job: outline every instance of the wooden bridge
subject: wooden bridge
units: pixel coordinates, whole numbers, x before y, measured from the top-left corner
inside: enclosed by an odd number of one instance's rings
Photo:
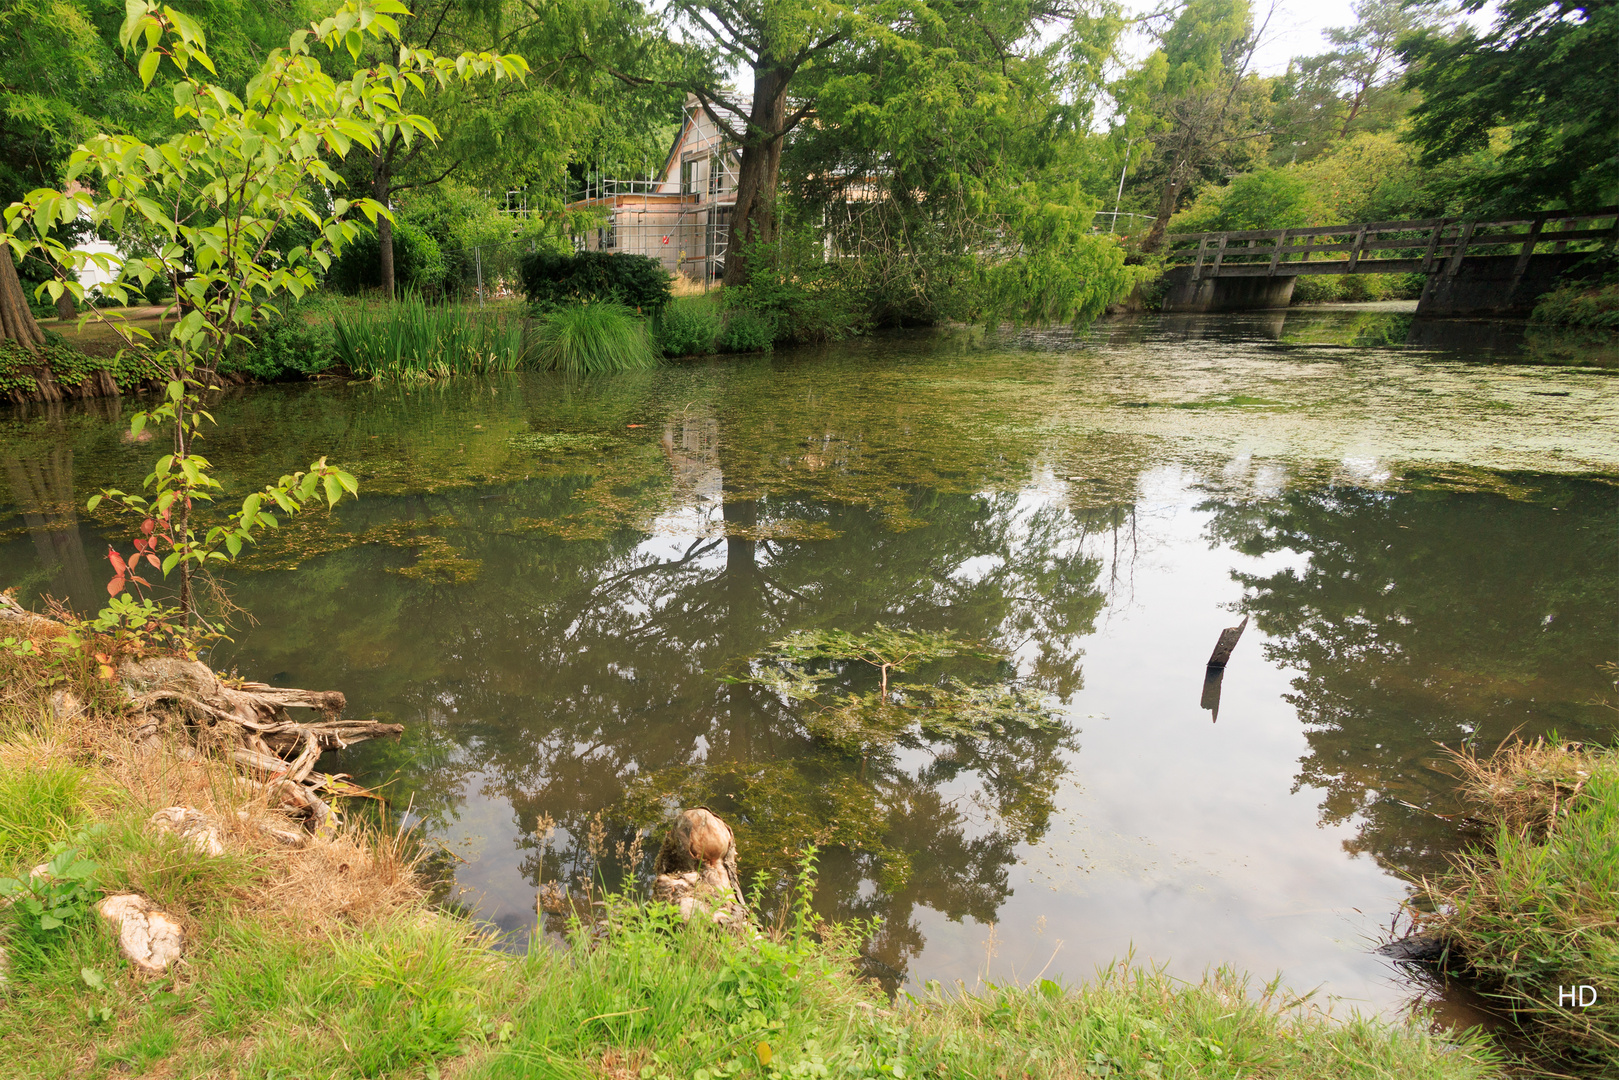
[[[1428,275],[1418,309],[1419,315],[1526,314],[1539,296],[1553,287],[1560,275],[1592,253],[1619,242],[1619,207],[1590,213],[1544,212],[1491,222],[1445,218],[1289,229],[1167,235],[1165,250],[1170,266],[1165,311],[1224,311],[1288,306],[1297,276],[1309,274],[1420,273]]]

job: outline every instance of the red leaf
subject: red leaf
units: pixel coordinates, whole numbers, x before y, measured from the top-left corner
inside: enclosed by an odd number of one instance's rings
[[[133,574],[129,575],[130,580],[135,582],[146,588],[150,588],[151,586],[147,580]]]
[[[121,573],[112,579],[107,586],[109,595],[116,597],[124,589],[124,579]]]
[[[118,576],[122,576],[126,570],[126,561],[111,547],[109,546],[108,555],[109,560]]]
[[[161,564],[159,560],[154,554],[148,553],[146,557],[152,567],[161,569]]]
[[[155,529],[156,525],[156,521],[152,518],[148,518],[141,524],[141,530],[144,535],[151,536]]]

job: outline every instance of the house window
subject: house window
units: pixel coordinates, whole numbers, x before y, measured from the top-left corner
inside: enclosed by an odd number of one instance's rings
[[[692,160],[682,161],[681,170],[681,196],[692,196],[697,192],[696,175],[696,161]]]
[[[709,158],[708,190],[710,196],[717,196],[723,188],[723,160],[718,154]]]

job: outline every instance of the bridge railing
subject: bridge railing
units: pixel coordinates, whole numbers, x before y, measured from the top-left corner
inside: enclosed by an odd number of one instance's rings
[[[1171,265],[1191,265],[1193,278],[1362,273],[1456,273],[1464,256],[1517,255],[1519,276],[1536,250],[1565,251],[1593,250],[1619,239],[1619,207],[1583,214],[1551,211],[1492,221],[1441,218],[1288,229],[1166,235],[1165,253]]]

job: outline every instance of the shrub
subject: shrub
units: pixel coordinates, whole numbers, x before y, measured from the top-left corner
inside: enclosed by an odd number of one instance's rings
[[[1593,285],[1588,283],[1565,283],[1541,298],[1533,310],[1531,321],[1544,324],[1619,330],[1619,283]]]
[[[537,367],[579,374],[591,374],[648,368],[656,365],[660,357],[648,334],[646,322],[627,306],[613,302],[573,304],[557,308],[541,319],[534,355]]]
[[[256,325],[244,336],[246,340],[233,343],[221,365],[221,371],[244,373],[264,382],[304,378],[323,372],[332,366],[336,358],[336,339],[327,304],[312,300],[286,307],[280,316]]]
[[[644,314],[657,313],[672,299],[670,277],[658,260],[648,256],[607,252],[585,251],[567,255],[544,252],[532,252],[520,260],[520,275],[529,301],[545,311],[563,304],[611,302],[633,308]]]
[[[445,287],[448,267],[438,242],[424,230],[401,217],[395,221],[393,228],[394,265],[396,287],[402,292],[437,293]],[[328,285],[342,292],[352,294],[381,286],[380,244],[376,232],[372,229],[350,244],[332,264],[326,279]]]
[[[715,352],[722,327],[722,321],[714,302],[704,297],[675,299],[661,310],[654,322],[657,344],[664,354],[670,356],[704,355]]]
[[[720,351],[729,353],[762,352],[771,350],[776,336],[777,320],[772,313],[749,307],[734,307],[728,313],[718,343]]]

